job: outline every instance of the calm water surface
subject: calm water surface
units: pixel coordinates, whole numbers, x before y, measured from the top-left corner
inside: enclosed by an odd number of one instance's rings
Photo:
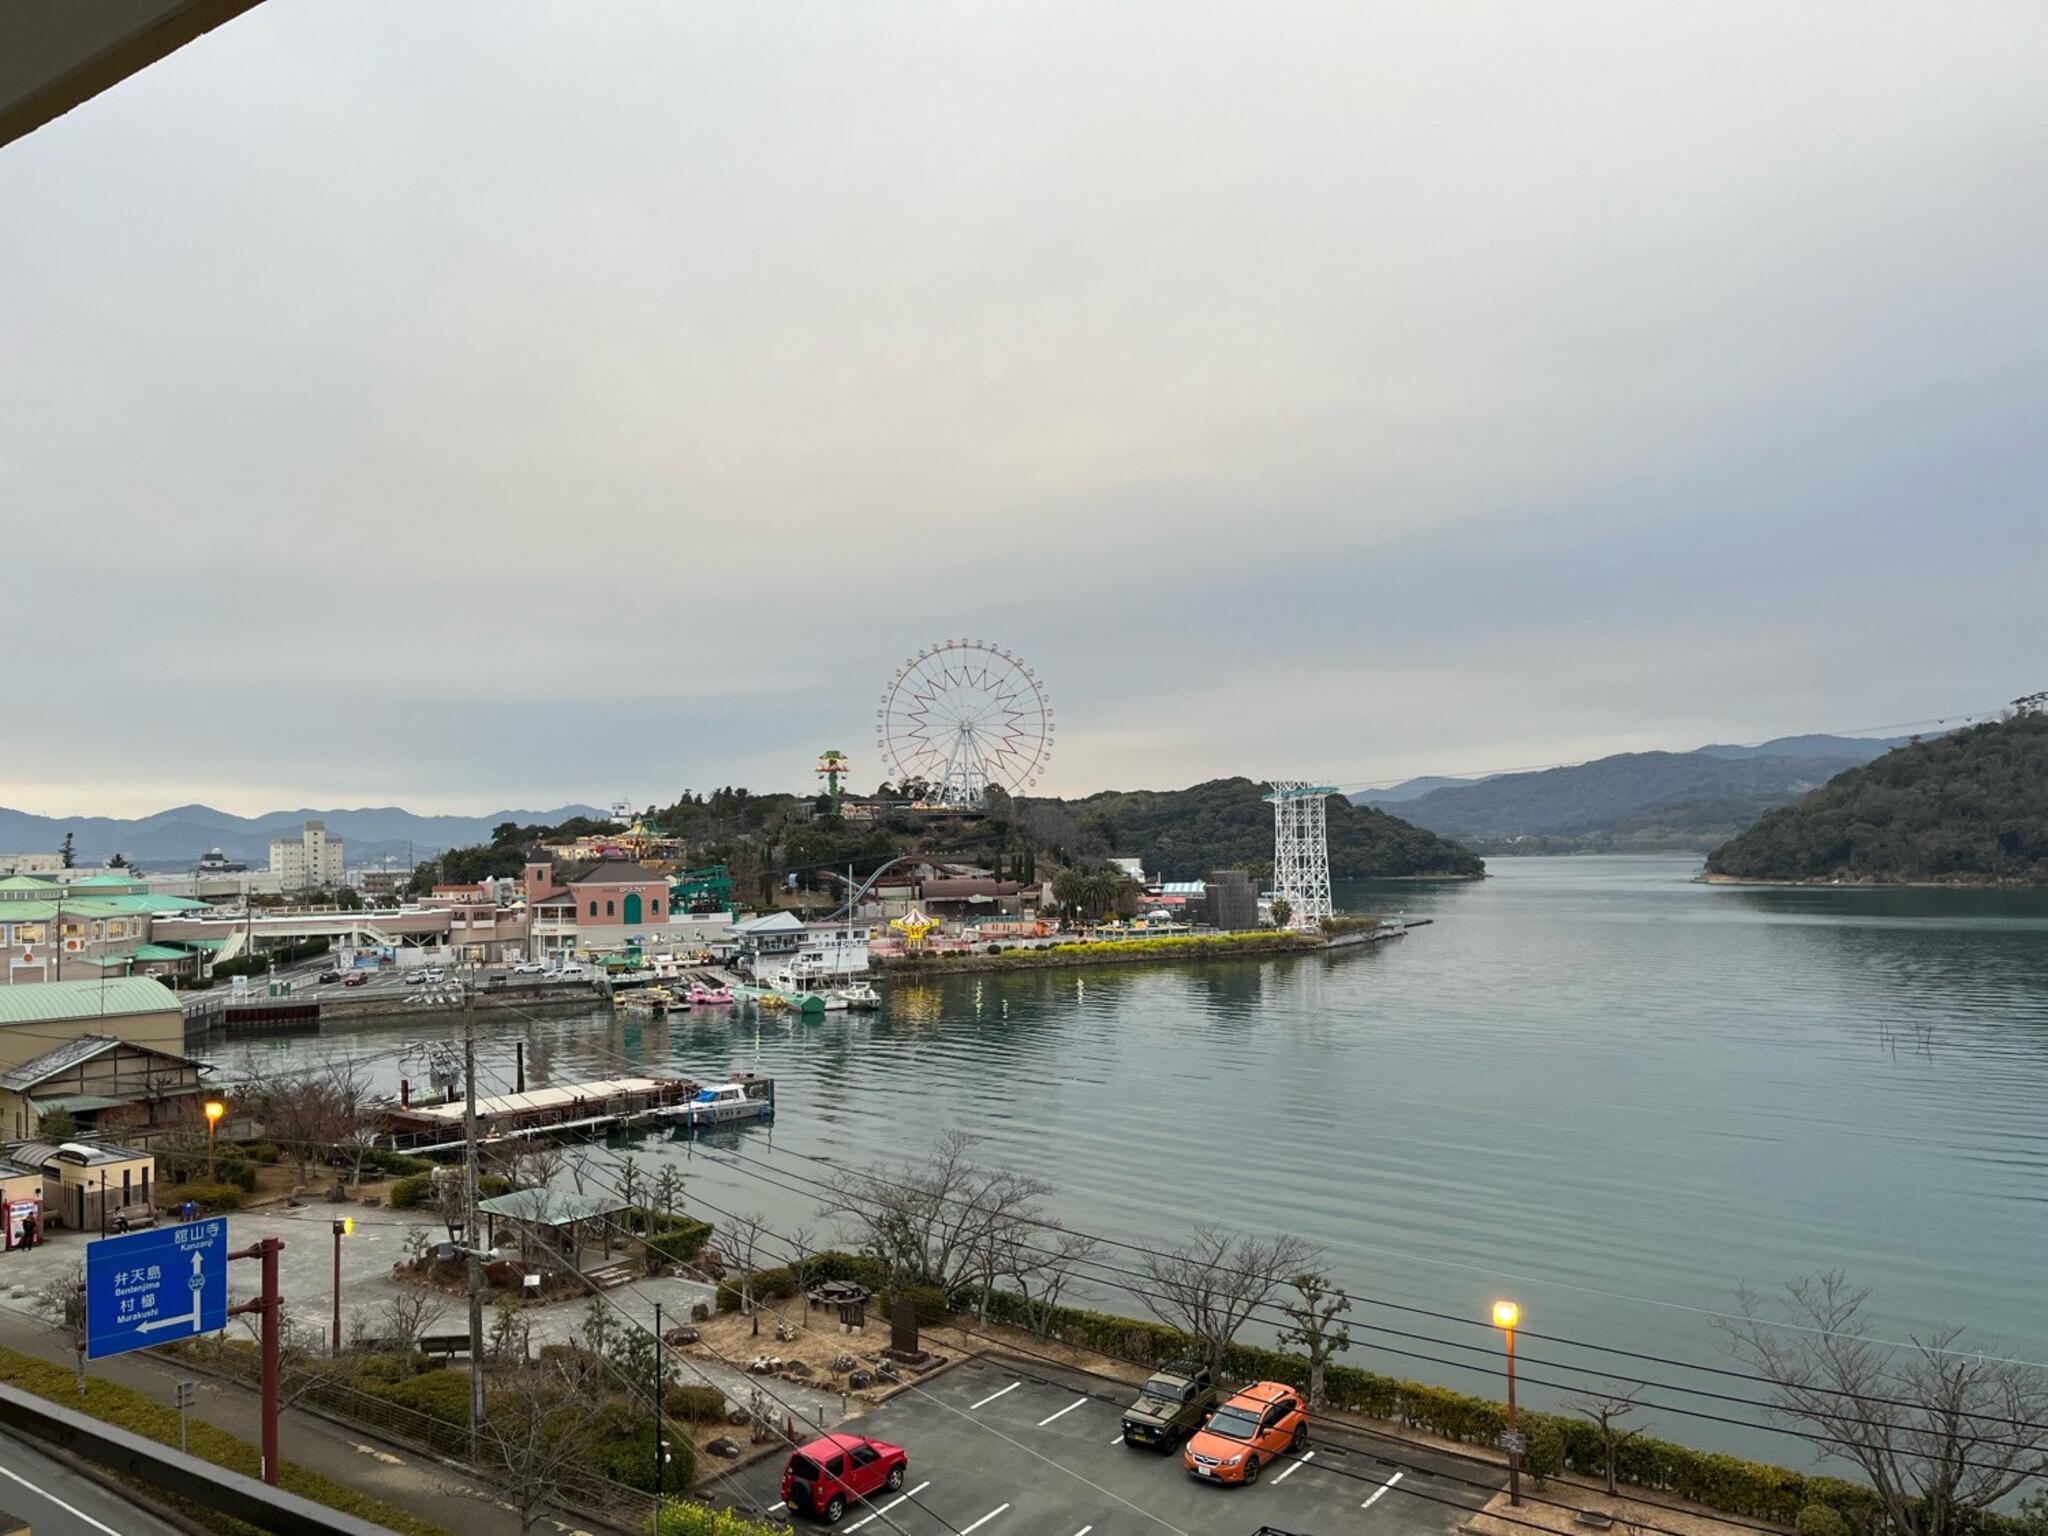
[[[694,1147],[644,1139],[635,1157],[686,1159],[692,1192],[719,1205],[824,1230],[801,1180],[827,1176],[811,1157],[856,1164],[900,1154],[953,1127],[985,1135],[989,1153],[1050,1180],[1066,1224],[1140,1240],[1204,1220],[1297,1232],[1325,1246],[1331,1271],[1356,1294],[1478,1318],[1500,1293],[1520,1300],[1527,1329],[1711,1363],[1730,1363],[1710,1318],[1736,1291],[1835,1266],[1875,1289],[1871,1322],[1887,1338],[1956,1321],[2002,1352],[2048,1361],[2038,1302],[2048,1253],[2048,893],[1741,889],[1693,884],[1691,859],[1495,859],[1487,882],[1340,886],[1340,906],[1435,919],[1399,942],[1341,956],[950,980],[891,989],[884,1013],[802,1024],[752,1016],[659,1023],[606,1016],[494,1024],[489,1070],[508,1075],[513,1039],[528,1039],[533,1082],[616,1072],[622,1061],[710,1076],[748,1066],[779,1078],[780,1122]],[[1361,1304],[1350,1362],[1482,1391],[1494,1384],[1468,1352],[1364,1330],[1363,1323],[1485,1344],[1483,1331]],[[1651,1416],[1658,1433],[1802,1463],[1800,1446],[1665,1411]],[[387,1053],[422,1027],[412,1021],[333,1035],[319,1049]],[[1586,1350],[1527,1340],[1528,1356],[1630,1369]],[[1755,1410],[1652,1392],[1663,1403],[1755,1419]],[[1642,1373],[1725,1390],[1727,1382],[1644,1367]],[[723,1148],[775,1170],[733,1164]]]

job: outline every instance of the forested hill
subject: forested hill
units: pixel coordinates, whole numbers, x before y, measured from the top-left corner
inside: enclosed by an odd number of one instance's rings
[[[1170,880],[1195,880],[1228,867],[1268,868],[1274,853],[1273,807],[1261,798],[1269,786],[1235,776],[1174,791],[1111,791],[1069,801],[1019,801],[1020,815],[1027,806],[1055,806],[1077,820],[1109,853],[1140,856],[1146,870]],[[1349,803],[1335,794],[1326,803],[1331,875],[1337,879],[1421,875],[1474,876],[1485,873],[1483,861],[1456,843],[1379,810]]]
[[[1909,745],[1837,777],[1796,804],[1775,810],[1709,855],[1709,874],[1758,880],[2048,882],[2048,714],[2034,711]]]

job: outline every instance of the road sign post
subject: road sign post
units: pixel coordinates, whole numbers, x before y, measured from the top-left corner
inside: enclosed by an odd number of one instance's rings
[[[187,1411],[196,1401],[196,1382],[192,1380],[181,1380],[175,1383],[175,1401],[179,1412],[180,1434],[180,1454],[188,1454],[187,1431]]]

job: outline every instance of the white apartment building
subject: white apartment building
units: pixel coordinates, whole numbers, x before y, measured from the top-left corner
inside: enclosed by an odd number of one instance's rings
[[[0,853],[0,877],[20,875],[33,876],[50,876],[62,873],[64,869],[63,856],[58,852],[24,852],[20,853]]]
[[[272,839],[269,852],[269,869],[280,890],[290,891],[343,885],[345,878],[344,839],[327,833],[322,820],[307,820],[299,838]]]

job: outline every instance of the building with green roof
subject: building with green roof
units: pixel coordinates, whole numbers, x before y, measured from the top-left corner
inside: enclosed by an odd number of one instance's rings
[[[182,1051],[184,1040],[183,1014],[176,994],[149,977],[107,977],[57,982],[18,982],[0,989],[0,1072],[16,1067],[87,1035],[109,1036],[174,1056]]]
[[[127,974],[137,962],[162,968],[167,973],[197,966],[193,955],[150,943],[153,917],[206,909],[208,903],[150,891],[145,880],[109,870],[67,882],[36,876],[11,876],[0,881],[0,984],[60,982],[112,970]]]

